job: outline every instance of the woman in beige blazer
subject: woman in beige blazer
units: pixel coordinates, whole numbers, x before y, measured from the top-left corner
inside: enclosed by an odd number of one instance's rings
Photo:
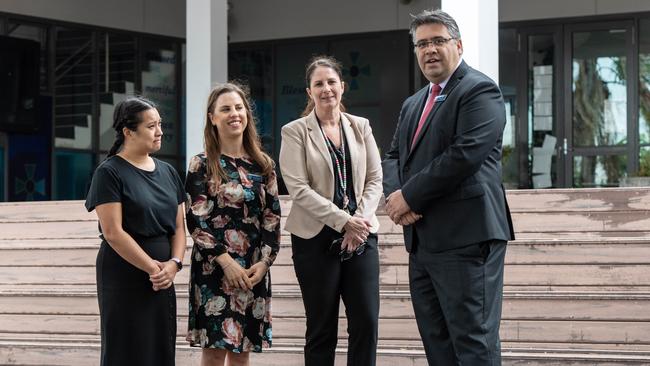
[[[341,100],[344,90],[340,64],[331,57],[320,56],[313,59],[307,67],[306,74],[308,104],[301,118],[289,123],[282,128],[282,142],[280,154],[280,169],[293,203],[284,228],[291,233],[294,266],[301,290],[307,318],[305,361],[306,366],[334,364],[340,299],[344,301],[348,323],[348,365],[375,365],[379,306],[379,264],[377,246],[378,221],[375,214],[382,191],[382,177],[380,157],[368,120],[344,112]]]

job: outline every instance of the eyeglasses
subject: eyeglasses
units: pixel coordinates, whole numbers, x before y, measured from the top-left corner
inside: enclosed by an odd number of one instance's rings
[[[351,259],[355,254],[357,255],[361,255],[365,252],[366,242],[365,241],[359,245],[354,251],[350,252],[346,250],[342,250],[339,254],[341,262]]]
[[[433,45],[434,47],[439,48],[443,46],[448,42],[453,39],[456,39],[453,37],[446,38],[442,37],[437,37],[427,40],[421,40],[414,44],[415,48],[421,51],[426,50],[429,46]]]
[[[340,250],[343,238],[338,238],[331,243],[330,248],[330,252],[336,256],[337,251],[341,262],[351,259],[355,255],[362,255],[365,251],[367,241],[365,241],[358,246],[355,250],[350,252],[344,249]]]

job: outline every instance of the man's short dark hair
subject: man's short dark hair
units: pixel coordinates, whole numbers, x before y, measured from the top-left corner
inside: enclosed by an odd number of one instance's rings
[[[411,15],[413,19],[412,19],[409,32],[411,34],[414,44],[415,42],[415,35],[416,29],[420,26],[428,24],[441,24],[446,27],[451,37],[455,39],[461,39],[461,35],[456,21],[447,13],[439,9],[434,10],[424,10],[416,15]]]

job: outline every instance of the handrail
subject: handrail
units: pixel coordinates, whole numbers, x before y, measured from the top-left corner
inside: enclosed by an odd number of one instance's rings
[[[87,42],[78,48],[79,49],[72,54],[59,64],[55,69],[55,76],[59,70],[64,67],[66,63],[67,63],[71,60],[76,57],[87,48],[92,44],[92,39]],[[59,75],[56,78],[57,81],[61,79],[64,76],[75,66],[79,63],[82,58],[79,58],[78,60],[71,65],[64,71]]]

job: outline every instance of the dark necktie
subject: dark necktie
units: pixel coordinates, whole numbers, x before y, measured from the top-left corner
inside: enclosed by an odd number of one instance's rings
[[[423,111],[422,115],[420,119],[416,130],[413,136],[411,149],[413,148],[418,136],[426,121],[435,103],[435,99],[439,94],[442,88],[437,84],[433,84],[430,90],[430,94]]]

